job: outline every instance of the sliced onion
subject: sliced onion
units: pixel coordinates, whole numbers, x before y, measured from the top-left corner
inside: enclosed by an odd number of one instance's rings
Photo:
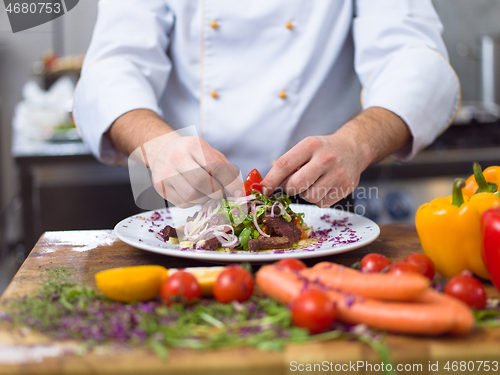
[[[221,245],[224,248],[235,247],[239,245],[239,238],[235,236],[234,236],[233,240],[230,241],[226,243]]]
[[[280,202],[275,202],[271,207],[271,212],[270,217],[274,217],[274,207]]]
[[[227,200],[236,203],[238,203],[242,202],[242,203],[250,201],[255,199],[257,197],[254,195],[248,195],[250,196],[234,197],[227,197]]]
[[[184,233],[184,236],[189,240],[195,242],[199,240],[204,236],[210,231],[210,229],[207,224],[207,226],[203,230],[198,233],[194,234],[193,233],[189,234]]]
[[[226,227],[227,228],[231,231],[231,234],[234,234],[234,228],[229,224],[219,224],[218,226],[212,227],[214,231],[225,231]]]
[[[204,204],[203,208],[194,215],[194,220],[186,223],[185,230],[185,235],[193,241],[192,238],[200,238],[201,232],[204,235],[208,232],[204,230],[206,229],[210,219],[219,211],[223,204],[219,200],[214,209],[212,209],[215,201],[212,200]]]
[[[205,218],[209,217],[208,216],[208,213],[213,204],[213,200],[210,200],[207,208],[205,214]]]
[[[214,234],[221,244],[221,246],[225,248],[229,247],[233,247],[237,245],[239,241],[238,237],[233,234],[229,233],[229,234],[224,232],[218,231],[214,231]]]
[[[257,230],[262,236],[266,237],[270,237],[271,236],[267,234],[262,231],[258,224],[257,219],[255,212],[255,204],[256,203],[252,202],[251,209],[254,226],[255,226]]]
[[[277,205],[279,207],[280,211],[279,216],[282,216],[286,211],[282,203],[278,202],[276,202],[272,205],[271,210],[271,217],[274,217],[274,209]]]

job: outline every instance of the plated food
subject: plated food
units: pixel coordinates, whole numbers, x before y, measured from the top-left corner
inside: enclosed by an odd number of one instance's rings
[[[296,213],[290,208],[291,201],[286,194],[274,195],[268,198],[254,189],[252,194],[242,197],[208,201],[194,215],[187,218],[185,225],[175,228],[170,225],[166,225],[161,232],[160,236],[166,241],[186,247],[205,250],[230,249],[238,249],[248,251],[289,248],[297,244],[299,240],[308,238],[313,230],[303,221],[304,213]]]
[[[262,192],[262,176],[254,169],[247,177],[243,187],[246,196],[215,200],[187,209],[172,207],[147,212],[127,218],[116,225],[114,229],[118,238],[132,246],[145,250],[172,256],[220,262],[264,262],[290,258],[308,258],[324,256],[353,250],[373,242],[380,235],[380,228],[372,221],[364,217],[348,212],[331,208],[320,208],[313,205],[293,204],[285,194],[276,194],[267,198]]]
[[[331,208],[321,208],[311,205],[291,204],[290,208],[295,212],[304,214],[303,220],[309,228],[313,228],[309,238],[302,240],[288,248],[283,248],[253,251],[235,248],[198,249],[188,243],[182,243],[174,244],[164,239],[163,229],[168,225],[175,228],[186,224],[188,216],[192,216],[202,207],[193,207],[189,209],[181,209],[176,207],[166,208],[134,215],[121,221],[115,226],[114,230],[119,239],[130,245],[140,249],[166,255],[207,261],[224,262],[264,262],[275,261],[286,258],[312,258],[341,253],[359,248],[372,242],[380,235],[380,229],[376,223],[364,217],[352,213]]]

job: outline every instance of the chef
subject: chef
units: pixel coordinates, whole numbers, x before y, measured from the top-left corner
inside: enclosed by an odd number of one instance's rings
[[[244,176],[255,167],[265,176],[262,185],[268,194],[280,186],[290,195],[300,194],[304,199],[321,207],[330,206],[351,192],[358,184],[361,172],[371,164],[391,155],[398,161],[407,161],[429,144],[450,125],[460,106],[460,83],[447,60],[447,53],[440,35],[442,26],[430,0],[127,0],[100,0],[97,22],[74,98],[74,119],[81,134],[97,158],[110,165],[121,163],[136,150],[141,150],[144,161],[151,170],[157,191],[174,204],[187,206],[205,199],[206,187],[218,182],[235,188],[229,177],[237,166]],[[197,134],[183,135],[182,130],[191,127]]]

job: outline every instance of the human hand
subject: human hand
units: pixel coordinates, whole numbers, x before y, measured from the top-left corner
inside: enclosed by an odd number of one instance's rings
[[[411,145],[412,136],[405,122],[398,116],[389,110],[378,107],[370,107],[351,120],[331,135],[307,137],[278,159],[261,184],[267,193],[271,194],[278,187],[283,184],[284,192],[290,195],[301,194],[304,199],[321,207],[328,207],[351,193],[358,185],[361,172],[365,170],[370,164],[376,162],[393,153]]]
[[[196,134],[187,128],[176,131],[167,124],[153,111],[146,109],[136,109],[122,115],[113,123],[106,135],[116,149],[129,156],[132,160],[150,168],[155,190],[165,199],[171,203],[182,208],[186,208],[205,201],[211,198],[223,198],[225,188],[229,195],[238,196],[243,188],[243,183],[239,177],[239,170],[229,163],[223,154],[211,147],[206,141],[196,136],[186,136],[186,134]]]
[[[329,207],[352,192],[359,182],[360,175],[366,166],[366,162],[362,158],[362,154],[353,142],[335,134],[325,136],[314,136],[306,138],[278,159],[270,171],[261,183],[266,192],[271,193],[283,183],[283,189],[286,194],[291,195],[300,194],[304,199],[321,207]]]
[[[239,170],[230,163],[223,154],[213,148],[204,139],[194,136],[188,137],[180,136],[175,132],[171,132],[147,142],[141,149],[146,163],[151,168],[153,184],[156,191],[163,197],[171,203],[182,208],[190,207],[198,203],[202,203],[211,198],[216,199],[223,198],[226,192],[230,195],[237,196],[241,194],[243,183],[239,177]]]

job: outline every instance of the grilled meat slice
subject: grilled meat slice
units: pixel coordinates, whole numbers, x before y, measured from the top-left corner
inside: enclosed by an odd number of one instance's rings
[[[178,237],[180,234],[181,238],[183,236],[183,232],[182,229],[176,229],[168,225],[162,230],[162,235],[164,239],[168,241],[170,237],[175,238],[180,238]]]
[[[277,217],[273,217],[267,216],[262,219],[262,221],[265,225],[272,229],[275,234],[280,237],[287,237],[292,244],[298,242],[301,236],[301,230],[295,225],[291,222],[287,222],[282,216]]]
[[[257,239],[253,239],[248,242],[248,246],[250,251],[256,251],[268,249],[284,248],[288,248],[293,244],[288,237],[261,237]]]
[[[264,224],[273,230],[273,233],[277,236],[271,237],[262,237],[248,241],[248,246],[250,251],[255,251],[267,249],[284,248],[291,247],[294,243],[298,242],[301,236],[301,231],[292,223],[286,221],[282,216],[276,217],[265,216],[262,220]]]
[[[212,238],[205,240],[205,244],[204,245],[205,249],[215,250],[221,247],[221,242],[216,238],[218,237],[212,237]]]

